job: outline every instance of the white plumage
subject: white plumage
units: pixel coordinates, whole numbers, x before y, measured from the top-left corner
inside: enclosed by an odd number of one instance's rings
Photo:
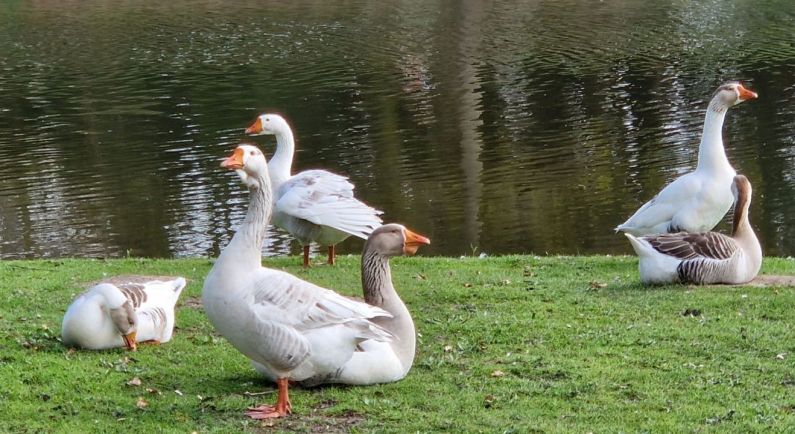
[[[267,224],[270,217],[272,195],[267,163],[264,156],[255,146],[241,145],[222,163],[223,167],[243,172],[241,177],[249,188],[251,199],[247,216],[212,268],[205,281],[202,298],[206,313],[218,331],[237,349],[249,358],[260,371],[277,381],[280,390],[277,406],[264,406],[250,411],[249,416],[256,418],[279,417],[291,413],[286,382],[323,378],[334,375],[352,356],[360,343],[370,340],[386,342],[393,340],[393,334],[373,320],[380,317],[388,318],[393,315],[381,308],[350,299],[281,271],[261,267],[261,250]]]
[[[383,222],[379,216],[382,212],[363,203],[354,197],[354,186],[345,177],[323,170],[308,170],[292,175],[291,169],[295,146],[292,130],[284,118],[275,114],[263,114],[245,132],[249,134],[268,134],[276,136],[277,148],[268,166],[272,183],[274,197],[273,210],[273,223],[292,234],[304,247],[304,265],[308,265],[309,244],[314,241],[329,248],[328,263],[334,264],[334,246],[351,235],[364,239]]]
[[[726,157],[721,131],[726,112],[731,107],[749,99],[756,98],[757,94],[748,90],[738,83],[730,82],[718,88],[707,109],[699,151],[698,164],[694,171],[676,179],[640,208],[624,223],[616,227],[616,230],[638,236],[650,234],[670,233],[682,231],[689,232],[703,232],[711,230],[723,217],[731,206],[733,199],[731,192],[732,181],[736,173]]]
[[[119,276],[98,283],[76,298],[66,311],[62,324],[62,341],[66,345],[90,349],[105,349],[125,346],[135,351],[137,342],[149,341],[163,343],[171,340],[175,319],[174,307],[187,282],[181,277]]]

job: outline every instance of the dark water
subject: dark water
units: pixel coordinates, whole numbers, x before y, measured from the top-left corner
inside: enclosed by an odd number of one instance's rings
[[[630,246],[611,229],[676,176],[694,168],[705,104],[720,82],[742,78],[761,98],[730,110],[724,130],[729,159],[755,185],[751,219],[769,255],[795,255],[795,1],[777,1],[404,1],[400,2],[92,1],[83,1],[10,1],[0,4],[0,257],[217,255],[244,214],[247,197],[233,174],[218,168],[219,160],[244,138],[243,131],[261,111],[279,111],[292,122],[297,139],[296,169],[325,168],[351,177],[361,199],[385,211],[386,220],[402,222],[434,240],[426,254],[519,253],[627,253]],[[283,253],[297,248],[284,233],[272,231],[268,253]],[[274,139],[264,136],[252,140],[271,153]],[[362,248],[359,240],[349,240],[341,248],[354,252]]]

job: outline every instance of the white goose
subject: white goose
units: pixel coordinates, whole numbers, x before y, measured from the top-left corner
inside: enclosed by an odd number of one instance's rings
[[[253,146],[241,145],[222,163],[223,167],[237,171],[249,188],[251,200],[245,219],[208,274],[203,288],[203,302],[206,313],[216,328],[237,349],[251,359],[257,369],[276,381],[279,389],[276,406],[264,405],[250,410],[245,414],[256,419],[282,417],[292,412],[287,389],[289,381],[311,384],[326,382],[344,382],[352,384],[364,384],[401,379],[411,365],[414,349],[413,324],[404,306],[388,283],[389,271],[384,257],[396,253],[392,239],[402,239],[404,253],[413,253],[419,245],[430,241],[399,226],[391,226],[367,245],[377,252],[370,256],[372,264],[366,268],[375,270],[370,278],[363,278],[370,301],[381,300],[383,308],[353,300],[279,270],[261,267],[261,249],[271,211],[271,193],[267,162],[261,152]],[[389,345],[397,336],[402,341]],[[359,356],[357,351],[370,354]]]
[[[312,241],[328,247],[328,263],[334,265],[335,245],[352,235],[364,239],[377,227],[381,225],[380,211],[368,206],[355,198],[353,194],[354,187],[345,177],[323,170],[307,170],[291,176],[291,169],[295,146],[292,130],[284,118],[275,114],[263,114],[249,127],[244,131],[248,134],[259,135],[263,134],[276,135],[277,148],[268,165],[272,184],[274,198],[273,209],[273,223],[292,234],[303,245],[303,266],[309,266],[309,246]]]
[[[682,231],[689,232],[703,232],[711,230],[723,217],[731,206],[733,199],[730,192],[732,180],[736,173],[726,157],[721,130],[726,113],[729,108],[749,99],[757,98],[757,94],[747,89],[737,82],[729,82],[718,88],[707,109],[699,151],[697,167],[694,171],[680,177],[668,185],[653,198],[636,211],[627,221],[616,227],[616,231],[620,231],[638,236],[649,234],[669,233]]]
[[[716,232],[664,234],[640,237],[625,233],[639,257],[639,270],[643,283],[664,283],[679,282],[703,284],[716,283],[740,284],[748,282],[758,275],[762,260],[762,249],[749,221],[748,214],[752,191],[751,184],[745,176],[739,175],[734,178],[731,190],[735,198],[732,235],[729,237]]]
[[[181,277],[119,276],[98,283],[76,298],[68,308],[62,322],[62,340],[65,345],[91,349],[104,349],[124,346],[135,351],[139,342],[165,343],[171,339],[175,320],[174,307],[187,281]]]

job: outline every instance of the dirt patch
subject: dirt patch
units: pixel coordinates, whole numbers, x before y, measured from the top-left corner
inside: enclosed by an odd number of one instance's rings
[[[193,296],[189,297],[183,298],[180,304],[183,307],[194,309],[203,309],[202,301],[200,297]]]
[[[287,418],[268,421],[263,421],[262,428],[259,432],[271,432],[274,428],[280,431],[317,433],[342,434],[349,433],[366,418],[364,416],[351,410],[345,411],[339,414],[325,414],[326,410],[336,403],[328,400],[320,403],[312,409],[309,415],[293,414]]]
[[[770,287],[773,286],[795,286],[795,276],[777,275],[759,275],[753,280],[747,284],[740,286]]]

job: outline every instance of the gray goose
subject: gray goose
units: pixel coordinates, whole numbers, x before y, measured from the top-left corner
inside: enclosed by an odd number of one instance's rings
[[[732,234],[728,236],[716,232],[663,234],[640,237],[626,234],[639,258],[639,267],[641,279],[644,283],[666,283],[677,282],[703,284],[718,283],[738,284],[748,282],[758,275],[762,260],[762,249],[750,223],[748,215],[752,192],[751,184],[745,176],[737,174],[734,178],[731,190],[735,199]]]

